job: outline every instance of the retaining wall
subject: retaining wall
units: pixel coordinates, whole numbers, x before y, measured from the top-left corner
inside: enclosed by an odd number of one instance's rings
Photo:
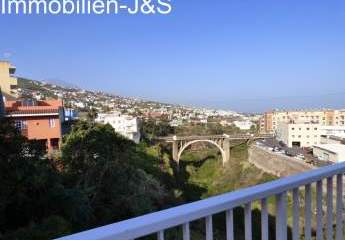
[[[251,145],[248,150],[249,154],[248,161],[253,164],[258,168],[270,174],[274,175],[278,177],[283,177],[315,169],[316,168],[300,160],[295,159],[291,157],[285,156],[280,155],[270,151],[262,148],[255,145]]]

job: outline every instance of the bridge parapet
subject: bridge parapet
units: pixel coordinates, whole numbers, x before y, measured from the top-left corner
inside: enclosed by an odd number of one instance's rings
[[[176,136],[160,137],[156,138],[156,140],[169,142],[176,141],[182,141],[201,140],[220,139],[240,140],[251,139],[256,139],[254,140],[272,138],[275,136],[272,134],[262,134],[258,135],[254,134],[240,134],[230,135],[225,134],[221,135],[204,135],[180,136]]]

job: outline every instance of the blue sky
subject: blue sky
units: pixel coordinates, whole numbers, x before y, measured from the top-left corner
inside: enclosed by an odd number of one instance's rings
[[[122,15],[100,16],[0,16],[0,58],[11,55],[9,59],[18,67],[17,75],[39,80],[54,79],[66,81],[85,88],[102,90],[126,96],[138,96],[143,98],[168,102],[228,109],[246,112],[251,111],[264,111],[273,108],[284,108],[345,107],[345,1],[305,0],[278,1],[274,0],[172,0],[173,8],[172,14],[165,16],[134,16]]]

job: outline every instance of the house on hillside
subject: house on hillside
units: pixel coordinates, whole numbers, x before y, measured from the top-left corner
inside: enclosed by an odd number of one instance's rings
[[[114,128],[115,132],[116,132],[129,139],[135,142],[135,143],[139,143],[140,141],[141,136],[140,131],[140,123],[138,118],[127,115],[124,115],[118,112],[115,112],[111,113],[99,113],[95,121],[99,123],[105,124],[109,124]]]
[[[60,148],[60,143],[62,138],[61,123],[64,121],[63,100],[54,100],[38,101],[34,99],[18,99],[20,100],[6,101],[5,104],[5,116],[13,121],[17,129],[26,137],[30,140],[37,140],[41,142],[43,146],[45,146],[48,152],[55,150]]]

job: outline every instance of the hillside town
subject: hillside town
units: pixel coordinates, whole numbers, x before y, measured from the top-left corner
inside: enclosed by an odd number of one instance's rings
[[[140,129],[142,121],[153,120],[157,122],[165,121],[172,127],[177,127],[189,124],[205,125],[212,124],[218,124],[222,126],[233,126],[244,132],[253,130],[261,134],[273,134],[275,137],[274,141],[264,144],[270,150],[305,161],[318,160],[329,162],[337,162],[345,158],[345,110],[324,109],[320,110],[297,110],[287,111],[275,110],[261,114],[242,114],[230,111],[191,107],[142,100],[135,98],[123,97],[101,92],[97,92],[71,87],[65,87],[50,83],[31,80],[15,77],[16,68],[10,62],[2,61],[0,65],[0,72],[1,80],[0,85],[3,97],[3,101],[1,111],[3,115],[14,120],[15,125],[27,138],[40,140],[49,152],[60,148],[62,136],[65,132],[63,123],[85,117],[91,111],[96,112],[95,122],[110,124],[118,133],[139,144],[141,137]]]
[[[0,7],[1,28],[0,43],[0,240],[324,240],[345,240],[345,234],[345,1],[254,1],[92,0],[1,0]]]
[[[36,111],[43,118],[47,118],[52,115],[53,110],[56,114],[56,124],[50,120],[45,125],[51,126],[52,124],[59,129],[57,132],[64,132],[61,127],[62,122],[75,120],[86,116],[88,112],[92,110],[97,112],[98,116],[95,120],[98,122],[111,124],[117,132],[137,143],[140,141],[140,122],[150,119],[157,121],[167,121],[171,127],[177,127],[187,124],[219,124],[223,126],[235,126],[241,130],[245,131],[255,128],[260,118],[260,115],[254,114],[240,114],[233,111],[217,110],[202,108],[189,107],[142,100],[135,98],[122,97],[102,92],[97,92],[76,88],[60,86],[54,84],[14,77],[16,68],[9,62],[4,61],[0,63],[0,69],[2,78],[0,83],[5,104],[7,116],[15,119],[16,125],[20,129],[30,133],[25,135],[32,139],[41,139],[41,136],[34,134],[38,129],[34,130],[29,121],[23,120],[24,114],[20,111]],[[47,142],[48,150],[51,144],[55,149],[61,139],[61,134],[55,134],[48,139],[52,139],[52,143],[43,138],[42,140]],[[25,113],[29,117],[33,117],[29,114]],[[51,111],[43,115],[44,112]]]
[[[133,116],[146,119],[151,118],[159,120],[160,119],[169,121],[172,126],[178,126],[184,123],[197,123],[220,122],[225,125],[230,124],[236,120],[239,127],[248,128],[248,120],[251,128],[253,123],[258,121],[259,115],[246,115],[237,113],[233,111],[219,110],[183,106],[142,100],[135,98],[122,97],[102,92],[97,92],[74,88],[63,87],[48,83],[30,80],[19,80],[19,87],[17,90],[18,96],[29,96],[37,100],[52,98],[56,98],[63,99],[66,108],[71,108],[81,113],[94,109],[98,112],[102,113],[114,111]],[[246,126],[240,125],[244,122]]]

